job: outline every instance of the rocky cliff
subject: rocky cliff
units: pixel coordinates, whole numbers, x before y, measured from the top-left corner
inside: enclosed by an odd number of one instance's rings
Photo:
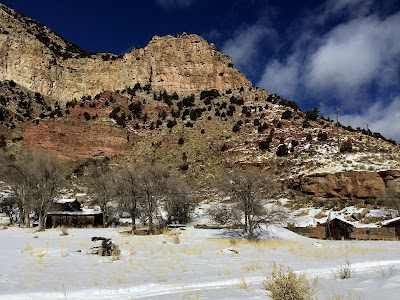
[[[296,103],[252,86],[245,76],[233,67],[231,59],[199,36],[186,34],[153,38],[146,47],[119,56],[109,53],[89,53],[63,39],[45,26],[0,4],[0,147],[14,154],[23,149],[39,148],[74,163],[105,156],[113,160],[113,165],[124,164],[141,159],[158,160],[197,179],[204,186],[211,186],[215,178],[226,172],[226,168],[256,166],[278,178],[296,177],[300,174],[320,174],[316,175],[304,175],[290,183],[292,187],[314,196],[334,199],[384,197],[389,190],[398,187],[399,173],[366,172],[362,170],[400,169],[400,153],[398,147],[378,134],[370,136],[368,132],[336,124],[312,113],[302,112]]]
[[[298,177],[298,178],[290,180],[289,186],[294,189],[301,191],[306,194],[311,195],[317,198],[327,198],[336,200],[349,199],[362,199],[373,198],[377,199],[386,198],[388,194],[400,192],[400,170],[388,170],[386,171],[371,172],[367,171],[352,171],[333,173],[322,173]]]
[[[185,34],[177,36],[154,37],[147,46],[141,49],[134,49],[127,54],[118,56],[110,53],[90,54],[67,42],[46,27],[31,19],[23,16],[4,5],[0,3],[0,81],[7,80],[12,80],[21,85],[63,103],[74,98],[80,99],[84,94],[93,96],[105,90],[113,91],[134,86],[137,82],[142,85],[151,84],[154,90],[165,90],[170,93],[176,91],[183,95],[214,88],[218,90],[234,89],[243,86],[252,86],[248,79],[234,68],[230,57],[220,52],[212,45],[199,36],[191,34]]]

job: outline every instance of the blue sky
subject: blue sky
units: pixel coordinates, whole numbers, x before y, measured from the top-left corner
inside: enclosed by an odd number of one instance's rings
[[[238,0],[224,1],[198,0],[90,1],[5,0],[4,3],[46,25],[65,38],[90,51],[112,52],[118,54],[128,52],[134,47],[144,47],[154,35],[165,35],[180,32],[196,33],[215,44],[217,48],[231,56],[236,67],[246,75],[254,84],[298,103],[303,110],[318,107],[324,115],[333,118],[336,107],[341,108],[340,123],[365,129],[367,120],[370,129],[400,142],[400,0],[345,0],[305,1],[283,0]]]

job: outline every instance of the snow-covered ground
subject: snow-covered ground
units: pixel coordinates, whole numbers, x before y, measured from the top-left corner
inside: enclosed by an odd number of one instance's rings
[[[235,233],[231,231],[188,228],[181,230],[176,229],[179,239],[172,234],[164,234],[156,236],[129,236],[119,233],[124,228],[90,229],[68,229],[69,235],[60,237],[60,229],[51,229],[44,232],[36,232],[32,229],[10,227],[0,231],[0,299],[20,300],[25,299],[226,299],[269,299],[262,285],[268,279],[273,262],[291,267],[296,272],[305,272],[310,279],[318,276],[318,283],[315,295],[320,299],[400,299],[400,242],[368,241],[319,241],[299,236],[285,229],[276,228],[256,244],[240,239],[235,239]],[[89,248],[96,245],[90,238],[94,236],[101,236],[111,238],[118,244],[122,252],[120,259],[85,254]],[[355,273],[351,279],[338,280],[334,278],[335,270],[343,266],[348,261]]]

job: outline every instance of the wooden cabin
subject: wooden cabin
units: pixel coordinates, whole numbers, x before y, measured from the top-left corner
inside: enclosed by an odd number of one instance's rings
[[[326,239],[333,239],[337,240],[346,239],[346,240],[351,239],[351,233],[352,233],[354,229],[354,225],[342,219],[336,218],[335,218],[324,224],[326,228]]]
[[[397,238],[400,239],[400,217],[396,217],[398,218],[395,218],[388,220],[382,222],[382,227],[391,227],[395,229],[395,233]]]
[[[61,226],[82,228],[83,227],[98,227],[103,226],[103,213],[98,211],[77,211],[73,212],[69,211],[56,211],[47,213],[46,224],[46,228],[52,228]]]
[[[339,218],[335,218],[323,224],[317,226],[297,227],[288,227],[288,229],[304,236],[321,239],[350,240],[400,240],[400,217],[394,219],[385,221],[382,223],[382,227],[369,227],[365,226],[357,228],[351,223]]]
[[[92,227],[103,226],[103,213],[99,211],[89,210],[82,210],[80,202],[75,199],[55,199],[47,215],[46,222],[46,227],[49,228],[62,226],[71,227],[86,227],[90,226]]]

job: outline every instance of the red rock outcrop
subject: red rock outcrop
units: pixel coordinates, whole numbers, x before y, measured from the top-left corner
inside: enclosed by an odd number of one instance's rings
[[[344,199],[349,199],[386,198],[389,192],[393,190],[399,191],[400,187],[400,170],[389,170],[387,171],[374,172],[362,171],[351,171],[328,174],[316,174],[301,176],[289,182],[289,186],[294,189],[301,191],[306,194],[321,198]]]

